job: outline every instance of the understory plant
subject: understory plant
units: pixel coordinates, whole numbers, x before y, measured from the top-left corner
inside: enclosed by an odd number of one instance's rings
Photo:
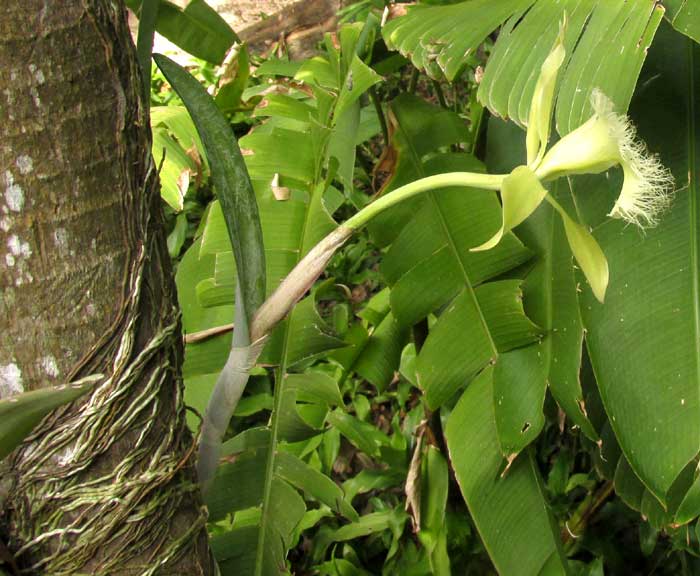
[[[206,486],[212,479],[222,440],[250,374],[269,335],[313,285],[340,247],[355,233],[384,211],[421,193],[455,186],[479,190],[500,190],[503,209],[502,226],[491,239],[471,250],[484,250],[495,247],[504,235],[521,223],[546,199],[561,216],[571,250],[598,300],[603,303],[608,281],[608,264],[594,237],[578,223],[549,195],[543,183],[575,174],[596,174],[621,164],[625,177],[621,191],[610,214],[636,224],[654,224],[659,213],[667,206],[674,179],[655,157],[646,154],[645,145],[636,139],[635,130],[626,118],[615,113],[608,98],[597,90],[592,94],[593,117],[546,151],[552,119],[553,93],[558,69],[564,57],[563,33],[544,64],[534,93],[527,133],[528,165],[518,166],[508,175],[454,172],[425,177],[397,188],[366,206],[313,246],[264,302],[257,304],[265,279],[262,237],[249,178],[241,159],[232,162],[225,159],[226,154],[240,155],[233,137],[225,138],[226,122],[212,101],[206,105],[207,93],[173,62],[162,56],[156,56],[156,61],[168,79],[183,97],[204,141],[225,212],[232,215],[226,218],[238,268],[237,305],[238,328],[234,330],[232,349],[209,403],[204,421],[199,456],[200,481]],[[255,285],[245,297],[241,283],[245,286]],[[250,257],[254,245],[261,256]]]
[[[637,112],[641,133],[661,151],[674,176],[645,145],[624,111],[664,12],[657,3],[594,2],[585,7],[516,0],[491,5],[475,0],[436,6],[420,5],[383,25],[367,2],[360,11],[365,19],[326,37],[321,54],[299,63],[273,58],[257,62],[233,108],[217,106],[196,81],[164,57],[155,57],[166,79],[177,90],[201,136],[199,152],[217,193],[179,266],[178,281],[188,344],[185,374],[190,402],[203,409],[198,472],[209,506],[213,547],[223,573],[273,574],[286,564],[323,574],[497,572],[511,574],[623,572],[626,554],[606,543],[606,526],[621,542],[633,535],[637,555],[671,572],[697,554],[696,442],[685,437],[696,402],[691,325],[681,322],[672,310],[697,310],[691,279],[697,275],[692,194],[670,194],[686,173],[657,143],[666,132]],[[678,59],[678,33],[663,24],[632,108],[646,111],[655,98],[685,97],[676,83],[658,88],[670,54],[688,67],[676,73],[693,78],[693,45]],[[513,121],[490,118],[485,139],[476,98],[462,109],[454,87],[452,107],[446,102],[444,78],[458,84],[467,60],[488,32],[502,25],[484,74],[470,72],[470,88],[489,109]],[[408,59],[427,75],[393,92],[390,79]],[[250,113],[253,129],[236,141],[229,119]],[[669,353],[647,317],[656,315],[671,339]],[[416,88],[434,94],[439,107],[408,93]],[[685,15],[681,9],[666,14],[680,31]],[[653,313],[645,313],[646,297],[657,304]],[[372,263],[361,275],[353,261]],[[676,129],[683,124],[673,116],[666,123]]]

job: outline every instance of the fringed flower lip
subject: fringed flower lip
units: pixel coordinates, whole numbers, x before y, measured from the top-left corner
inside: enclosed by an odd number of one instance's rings
[[[674,180],[669,170],[663,166],[657,155],[649,154],[646,146],[637,136],[635,128],[626,116],[614,112],[611,100],[600,89],[595,89],[590,97],[594,113],[589,120],[557,142],[546,154],[535,170],[539,180],[549,180],[562,176],[577,174],[593,174],[603,172],[616,165],[623,168],[624,180],[621,192],[609,215],[637,225],[643,228],[655,225],[661,212],[669,205],[674,184]]]

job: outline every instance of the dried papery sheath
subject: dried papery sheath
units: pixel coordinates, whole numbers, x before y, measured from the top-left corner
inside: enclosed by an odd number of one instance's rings
[[[661,163],[657,156],[649,154],[644,143],[637,138],[636,130],[627,117],[614,112],[612,103],[600,90],[594,90],[591,101],[595,113],[588,121],[555,144],[545,156],[535,173],[542,180],[549,180],[562,176],[577,174],[591,174],[603,172],[616,165],[621,165],[625,177],[620,195],[609,215],[643,227],[655,224],[661,211],[668,206],[673,185],[673,176]]]
[[[251,324],[250,335],[253,342],[265,337],[290,312],[293,307],[313,285],[339,247],[343,245],[355,231],[345,226],[339,226],[309,251],[256,312]]]

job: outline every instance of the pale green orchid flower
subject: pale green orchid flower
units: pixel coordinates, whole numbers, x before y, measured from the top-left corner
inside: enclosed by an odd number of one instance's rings
[[[560,214],[571,251],[589,283],[594,295],[601,303],[604,299],[609,277],[608,265],[604,253],[589,230],[571,217],[548,192],[542,182],[569,175],[603,172],[616,165],[621,165],[624,172],[624,185],[610,215],[641,225],[654,224],[661,209],[668,204],[672,178],[656,157],[647,155],[645,145],[636,139],[636,133],[626,117],[614,113],[611,101],[597,89],[593,91],[592,101],[594,113],[588,121],[560,140],[548,151],[558,72],[565,60],[564,35],[566,24],[565,20],[551,51],[543,63],[534,92],[528,119],[527,146],[527,165],[517,167],[509,174],[496,175],[465,172],[453,172],[428,176],[401,186],[366,206],[316,245],[285,279],[256,313],[251,329],[252,341],[264,338],[302,296],[323,270],[335,251],[357,230],[363,227],[378,214],[416,195],[437,189],[458,186],[487,190],[500,190],[503,211],[500,229],[488,240],[471,250],[488,250],[497,245],[505,234],[524,221],[545,199]]]
[[[574,174],[593,174],[603,172],[616,165],[623,168],[624,180],[621,192],[609,215],[638,225],[642,227],[656,224],[660,213],[668,206],[673,185],[673,176],[661,163],[657,156],[648,154],[645,144],[636,138],[636,131],[627,117],[614,112],[612,102],[599,90],[594,90],[591,98],[594,114],[589,120],[557,142],[546,154],[535,170],[537,177],[543,181]]]
[[[549,151],[545,153],[550,134],[555,89],[558,72],[565,59],[564,38],[566,23],[565,18],[554,46],[542,65],[531,103],[527,131],[527,167],[534,171],[540,181],[552,180],[563,176],[601,173],[617,165],[623,167],[624,183],[620,194],[609,215],[643,227],[656,224],[660,213],[668,206],[674,179],[656,156],[648,154],[646,147],[636,136],[636,131],[626,116],[615,113],[612,101],[598,89],[592,90],[591,101],[593,114],[589,120],[557,142]]]
[[[626,116],[614,112],[614,106],[610,99],[597,89],[592,90],[591,102],[594,113],[589,120],[557,142],[547,151],[551,128],[556,84],[558,73],[565,59],[564,36],[566,25],[564,20],[554,46],[542,65],[529,111],[526,141],[527,155],[527,166],[520,166],[504,178],[500,189],[503,211],[502,226],[490,239],[471,250],[476,251],[492,249],[506,233],[525,220],[546,199],[561,215],[572,252],[589,282],[596,298],[603,301],[608,281],[608,266],[604,254],[589,231],[574,220],[547,192],[542,183],[556,178],[579,174],[594,174],[604,172],[617,165],[622,166],[624,177],[622,189],[609,215],[643,227],[656,224],[661,211],[668,206],[674,179],[656,156],[648,154],[646,147],[636,136],[636,131]]]

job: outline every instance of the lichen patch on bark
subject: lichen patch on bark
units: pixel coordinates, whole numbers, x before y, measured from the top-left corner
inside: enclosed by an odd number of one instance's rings
[[[30,246],[28,242],[23,241],[16,235],[10,235],[8,239],[7,245],[10,252],[13,256],[20,258],[28,258],[32,255],[32,251]]]
[[[7,209],[14,212],[19,212],[23,209],[25,200],[24,196],[24,192],[20,186],[16,183],[13,175],[10,170],[6,170],[4,175],[5,185],[5,192],[4,194],[6,207],[2,210],[7,213]]]
[[[37,68],[36,64],[29,64],[28,68],[30,72],[33,76],[35,81],[40,85],[45,82],[45,77],[43,71]]]
[[[15,161],[15,164],[19,170],[22,175],[26,175],[33,171],[33,160],[30,156],[26,155],[19,155]]]
[[[70,253],[68,242],[69,232],[64,228],[55,228],[53,235],[53,239],[55,246],[59,253],[66,255],[66,254]]]
[[[18,366],[14,363],[10,363],[6,365],[0,364],[0,398],[5,398],[23,392],[24,388],[22,382],[22,375]]]
[[[50,355],[43,356],[40,361],[41,367],[47,376],[54,378],[58,377],[60,373],[58,367],[55,357],[49,354]]]

